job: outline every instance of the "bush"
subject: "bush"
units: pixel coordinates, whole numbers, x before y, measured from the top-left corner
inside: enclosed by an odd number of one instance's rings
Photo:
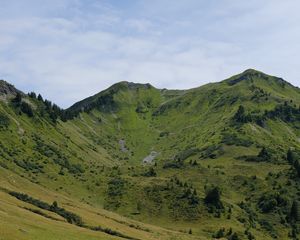
[[[244,123],[248,121],[247,116],[245,114],[245,109],[241,104],[238,109],[233,118],[236,122],[240,123]]]
[[[145,177],[156,177],[157,175],[153,167],[150,167],[147,171],[142,174],[141,175]]]
[[[55,164],[60,165],[61,169],[65,168],[66,169],[72,174],[79,174],[84,172],[85,171],[82,165],[78,164],[71,164],[69,160],[66,155],[61,152],[58,148],[52,145],[48,144],[42,139],[37,135],[33,135],[33,140],[35,141],[36,145],[34,146],[34,150],[47,157],[47,158],[51,158]]]
[[[290,148],[287,153],[287,157],[286,157],[288,162],[293,165],[295,161],[295,157],[293,152]]]
[[[224,151],[221,145],[211,145],[207,147],[206,147],[200,150],[202,151],[201,156],[201,157],[205,159],[205,158],[209,158],[214,159],[218,156],[222,155],[224,152]]]
[[[113,230],[109,228],[104,228],[100,226],[95,227],[87,226],[87,228],[92,229],[90,230],[104,232],[110,235],[115,236],[122,238],[134,240],[138,240],[138,239],[125,235],[117,231]]]
[[[264,146],[259,153],[257,154],[259,155],[241,156],[236,159],[238,159],[248,161],[259,162],[266,161],[270,161],[272,160],[272,156],[269,149],[268,151]]]
[[[12,191],[8,193],[20,200],[31,204],[43,209],[54,212],[59,215],[66,219],[69,223],[74,224],[80,226],[84,225],[83,224],[81,217],[73,213],[68,211],[63,208],[58,207],[58,205],[56,201],[54,201],[52,205],[37,199],[31,197],[26,194],[15,192]]]
[[[283,207],[287,206],[288,202],[288,198],[287,200],[285,197],[278,193],[267,193],[269,194],[265,194],[259,198],[258,202],[258,206],[261,210],[264,213],[268,213],[274,210],[278,207]]]
[[[166,169],[171,168],[178,169],[183,167],[183,162],[179,161],[169,161],[165,163],[164,162],[163,168]]]
[[[10,123],[10,119],[5,115],[4,114],[0,114],[0,129],[6,129],[8,128]]]
[[[69,164],[68,171],[72,174],[77,174],[84,173],[84,169],[83,169],[82,165],[78,164],[71,164],[70,166]]]
[[[259,221],[260,224],[262,228],[269,232],[270,234],[274,239],[277,238],[277,234],[272,224],[267,221],[268,220],[263,219]]]
[[[34,113],[33,115],[33,111],[31,107],[28,103],[24,102],[22,102],[20,106],[21,111],[24,113],[29,117],[33,117]]]
[[[206,191],[206,195],[204,200],[207,205],[212,205],[218,209],[222,209],[223,207],[223,205],[221,201],[221,191],[219,187],[215,187],[215,186],[207,190]]]
[[[259,153],[257,157],[262,161],[267,161],[271,160],[271,155],[265,147],[263,147],[261,151]]]
[[[238,240],[241,238],[239,238],[237,233],[234,233],[230,236],[229,236],[228,240]]]
[[[290,212],[289,217],[291,221],[296,221],[294,222],[300,221],[300,213],[299,202],[296,200],[294,200],[292,204]]]
[[[285,103],[285,104],[278,105],[272,110],[267,111],[267,109],[264,113],[258,114],[246,114],[245,108],[242,106],[240,106],[236,113],[233,117],[233,123],[238,124],[242,124],[251,122],[263,127],[265,126],[265,121],[268,119],[279,119],[286,122],[295,122],[300,120],[300,109],[290,105],[286,102]]]
[[[240,146],[250,147],[253,143],[251,140],[239,138],[236,134],[225,133],[223,136],[222,143],[229,145],[233,145]]]
[[[288,161],[293,167],[296,171],[299,178],[300,176],[300,169],[299,156],[297,152],[295,152],[297,153],[293,152],[290,148],[287,153],[287,157],[286,157]]]
[[[38,98],[37,97],[35,92],[31,92],[27,94],[29,95],[28,96],[34,99]]]
[[[105,207],[111,209],[115,210],[119,208],[121,205],[121,199],[125,191],[126,181],[120,177],[119,176],[112,178],[108,183],[107,192],[107,196],[105,199]]]
[[[191,148],[187,149],[183,151],[182,151],[175,156],[175,160],[179,161],[180,162],[181,162],[190,157],[198,153],[199,151],[199,149],[195,148]]]
[[[220,229],[215,233],[211,236],[214,238],[218,238],[217,239],[225,237],[225,228],[222,228]]]
[[[20,92],[17,92],[17,93],[14,99],[13,98],[13,102],[17,103],[17,104],[21,103],[22,99],[22,96]]]
[[[19,160],[15,159],[14,162],[16,165],[26,170],[26,171],[41,172],[42,174],[43,170],[43,166],[38,163],[29,161],[27,160],[28,161]]]

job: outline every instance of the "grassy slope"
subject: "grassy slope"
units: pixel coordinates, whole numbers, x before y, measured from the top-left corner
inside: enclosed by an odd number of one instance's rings
[[[57,201],[59,205],[70,211],[82,216],[84,222],[89,225],[94,226],[99,226],[112,229],[122,233],[122,234],[140,239],[204,239],[198,238],[181,233],[168,230],[134,221],[104,210],[95,208],[91,206],[70,198],[59,193],[48,190],[21,177],[6,170],[0,169],[0,181],[1,185],[0,196],[1,194],[0,221],[1,225],[0,232],[2,239],[95,239],[123,239],[105,233],[88,230],[68,223],[62,218],[54,213],[43,210],[44,213],[56,219],[54,220],[41,216],[23,208],[28,208],[39,209],[28,203],[23,202],[9,195],[5,190],[16,191],[21,191],[24,193],[28,193],[33,197],[49,203]]]
[[[284,185],[287,178],[284,174],[288,171],[289,167],[286,163],[255,163],[233,159],[242,155],[256,155],[263,145],[274,150],[282,149],[281,153],[291,147],[299,148],[299,131],[294,125],[278,120],[267,120],[267,127],[263,128],[254,123],[244,124],[239,130],[231,126],[230,120],[242,103],[248,112],[269,110],[286,101],[292,100],[299,107],[300,99],[299,90],[287,84],[283,88],[281,80],[251,70],[220,83],[206,85],[202,87],[186,91],[177,91],[159,90],[152,87],[141,85],[130,87],[125,82],[111,87],[117,108],[109,111],[95,108],[87,113],[81,113],[79,117],[65,123],[60,121],[55,127],[42,117],[31,119],[24,115],[20,116],[10,107],[2,103],[0,111],[9,115],[11,122],[9,130],[1,131],[0,140],[4,148],[1,161],[12,171],[44,187],[45,194],[35,189],[36,185],[29,183],[30,187],[24,191],[46,200],[49,188],[61,197],[81,207],[75,210],[87,215],[86,203],[92,204],[91,210],[96,211],[104,207],[140,221],[173,229],[185,231],[191,228],[194,236],[210,236],[221,227],[231,227],[242,235],[247,225],[238,220],[240,216],[247,216],[237,204],[251,196],[256,201],[259,196],[268,189],[272,190],[273,179],[267,180],[268,172],[283,173],[276,184]],[[212,184],[219,185],[223,191],[223,202],[234,207],[231,219],[227,219],[226,214],[217,219],[209,214],[204,206],[200,207],[200,216],[197,220],[173,219],[168,204],[169,199],[163,191],[152,192],[160,199],[158,212],[157,198],[149,198],[144,189],[151,189],[155,186],[164,186],[173,175],[191,184],[202,200],[204,196],[204,186]],[[31,135],[36,132],[46,143],[54,146],[68,158],[71,163],[81,164],[86,172],[79,174],[70,174],[67,169],[62,169],[63,175],[59,174],[61,167],[53,161],[53,156],[46,156],[34,150],[37,141]],[[127,182],[116,200],[120,205],[116,208],[108,204],[107,195],[108,182],[118,175]],[[200,149],[198,153],[185,159],[182,169],[163,169],[164,163],[172,160],[175,155],[192,148]],[[141,165],[142,160],[153,150],[157,151],[156,166],[157,177],[144,177],[139,175],[149,168]],[[233,133],[241,138],[245,138],[254,142],[250,147],[228,146],[220,143],[224,133]],[[14,159],[43,163],[45,173],[25,170],[15,164]],[[280,220],[270,214],[259,214],[259,217],[277,225],[277,235],[283,240],[287,237],[288,228],[279,224]],[[213,159],[202,157],[204,147],[221,146],[222,154]],[[271,239],[270,233],[259,226],[251,231],[259,239]],[[45,229],[51,228],[59,237],[61,225],[47,219]],[[73,109],[79,109],[97,100],[101,93],[74,106]],[[70,237],[78,231],[87,232],[92,240],[95,233],[68,225]],[[19,202],[1,192],[6,203],[14,201],[15,205],[8,211],[17,211],[16,206]],[[125,140],[127,152],[121,152],[119,142],[121,138]],[[268,98],[259,95],[259,88],[270,94]],[[23,210],[18,214],[26,214],[36,218],[41,217]],[[196,160],[199,164],[193,167],[187,163],[191,160]],[[295,195],[295,186],[290,186],[291,197]],[[134,214],[138,202],[140,206],[139,214]],[[1,186],[7,187],[8,182],[2,181]],[[143,239],[151,239],[150,235],[141,237]],[[243,78],[235,84],[228,83]],[[6,221],[14,226],[11,218]],[[258,180],[251,180],[255,174]],[[169,237],[162,234],[162,240]],[[111,168],[119,165],[119,170]],[[19,191],[23,191],[21,187],[15,187]],[[134,236],[138,237],[139,233],[133,232]],[[94,221],[94,214],[89,221]],[[253,184],[256,191],[251,190]],[[247,79],[250,73],[252,79]],[[141,111],[135,111],[140,106]],[[41,233],[36,229],[36,235]],[[187,238],[192,236],[182,235]],[[256,208],[254,203],[252,209]],[[103,218],[100,223],[105,222]]]

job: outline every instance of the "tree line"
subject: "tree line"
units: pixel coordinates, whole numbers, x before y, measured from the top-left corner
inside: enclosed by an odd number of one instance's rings
[[[253,122],[263,127],[265,125],[265,121],[268,119],[279,119],[283,121],[288,122],[300,121],[300,106],[292,105],[293,101],[291,100],[290,102],[291,104],[287,101],[284,102],[284,104],[277,105],[273,110],[265,110],[263,113],[259,114],[247,113],[245,107],[242,105],[240,105],[237,111],[233,117],[233,121],[240,124]]]

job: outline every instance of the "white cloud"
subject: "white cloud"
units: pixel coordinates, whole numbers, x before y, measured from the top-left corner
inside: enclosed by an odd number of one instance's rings
[[[232,0],[207,2],[191,0],[187,1],[154,1],[140,1],[135,5],[127,8],[117,5],[111,6],[109,2],[87,1],[70,1],[66,0],[48,3],[43,7],[34,0],[30,0],[20,6],[13,1],[4,5],[9,14],[0,16],[0,78],[4,78],[23,90],[40,92],[46,97],[64,107],[106,88],[114,83],[123,80],[148,83],[161,88],[186,88],[195,87],[211,81],[218,81],[251,67],[276,75],[282,76],[296,85],[300,85],[298,78],[300,68],[298,58],[300,47],[299,18],[296,7],[300,5],[295,1],[266,1],[262,3],[257,0],[247,2]]]

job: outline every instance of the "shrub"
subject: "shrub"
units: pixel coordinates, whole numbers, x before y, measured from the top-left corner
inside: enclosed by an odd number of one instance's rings
[[[272,211],[276,209],[278,207],[283,207],[287,206],[288,202],[288,201],[285,197],[278,193],[267,193],[269,194],[265,194],[259,198],[258,202],[258,206],[264,214]]]
[[[182,151],[175,156],[175,160],[179,161],[180,162],[181,162],[190,157],[198,153],[199,151],[199,149],[195,148],[191,148],[187,149],[183,151]]]
[[[295,161],[295,157],[293,152],[290,148],[287,153],[287,156],[286,157],[288,162],[293,165]]]
[[[14,99],[13,98],[13,102],[17,103],[17,104],[21,103],[22,99],[22,96],[20,92],[17,92],[17,93]]]
[[[238,109],[233,118],[236,122],[240,123],[244,123],[248,121],[247,118],[245,114],[245,109],[241,104]]]
[[[300,213],[299,202],[295,200],[294,200],[292,204],[289,216],[291,221],[300,221]]]
[[[35,92],[31,92],[27,94],[29,95],[28,96],[34,99],[38,98],[37,97]]]
[[[63,208],[58,207],[58,205],[56,201],[54,201],[52,205],[37,199],[31,197],[26,194],[10,191],[9,194],[15,197],[20,200],[31,204],[43,209],[54,212],[59,215],[66,219],[69,223],[74,224],[80,226],[84,225],[83,224],[81,217],[71,212],[66,210]]]
[[[120,177],[118,176],[113,178],[108,182],[107,190],[106,193],[107,193],[107,197],[105,199],[106,202],[105,207],[111,209],[115,210],[121,206],[121,202],[120,201],[125,191],[126,181]]]
[[[38,163],[30,161],[26,160],[28,161],[19,160],[15,159],[14,162],[16,165],[26,170],[27,171],[39,172],[43,172],[43,166]]]
[[[24,113],[29,117],[33,117],[34,113],[33,115],[33,111],[31,107],[28,103],[24,102],[22,102],[20,106],[21,111]]]
[[[262,228],[269,232],[270,234],[274,239],[277,238],[277,234],[272,224],[267,221],[268,220],[263,219],[259,221],[260,224]]]
[[[117,231],[113,230],[109,228],[104,228],[100,226],[95,227],[91,226],[85,226],[88,228],[94,231],[97,231],[104,232],[110,235],[116,236],[122,238],[134,240],[138,240],[138,239],[125,235]]]
[[[218,209],[222,209],[223,207],[223,205],[221,201],[221,191],[219,187],[213,186],[215,187],[209,188],[211,189],[206,190],[206,195],[204,200],[206,204],[211,205],[212,205]]]
[[[5,115],[4,114],[0,114],[0,129],[6,129],[8,128],[10,123],[10,119]]]
[[[239,240],[240,239],[237,233],[234,233],[230,236],[229,236],[228,240]]]
[[[142,174],[141,175],[145,177],[156,177],[157,175],[153,167],[150,167],[147,171]]]
[[[220,229],[215,233],[211,236],[214,238],[218,238],[217,239],[225,237],[225,228],[222,228]]]
[[[259,153],[257,157],[262,161],[269,161],[271,159],[271,155],[265,147],[263,147],[261,151]]]
[[[240,146],[250,147],[253,143],[251,140],[239,138],[236,134],[225,133],[223,136],[222,143],[229,145],[233,145]]]
[[[288,161],[293,167],[296,171],[299,178],[300,176],[300,169],[299,156],[297,152],[295,154],[290,148],[287,153],[287,157],[286,157]]]
[[[224,151],[221,145],[211,145],[207,147],[206,147],[200,150],[202,151],[201,156],[203,158],[210,158],[214,159],[218,156],[222,155],[224,152]]]
[[[179,161],[176,161],[172,160],[174,161],[169,161],[165,163],[164,162],[163,168],[165,169],[169,168],[173,168],[178,169],[183,167],[183,162]]]
[[[69,164],[68,171],[72,174],[77,174],[84,173],[84,169],[83,169],[82,165],[78,164],[71,164],[70,166]]]

